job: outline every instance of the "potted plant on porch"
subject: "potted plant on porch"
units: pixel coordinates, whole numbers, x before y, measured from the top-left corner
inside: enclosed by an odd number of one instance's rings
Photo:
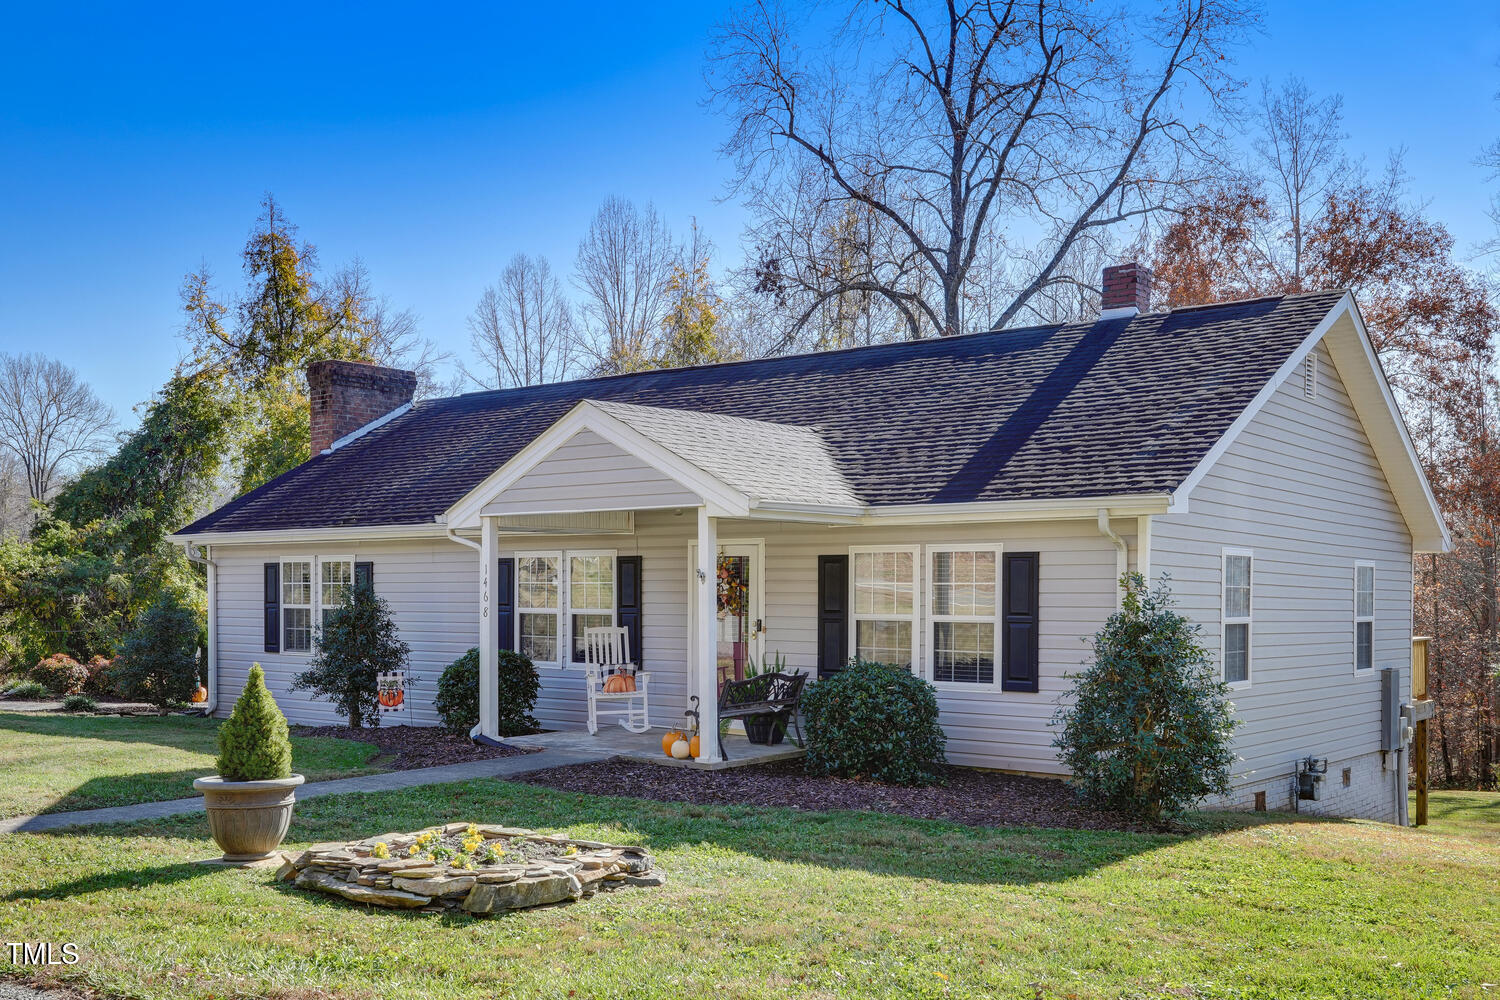
[[[228,720],[220,728],[218,735],[218,774],[194,780],[194,788],[204,795],[211,834],[223,853],[223,863],[249,864],[269,858],[281,844],[289,827],[295,799],[294,789],[305,781],[303,775],[291,773],[291,747],[286,719],[265,686],[262,668],[255,664]]]

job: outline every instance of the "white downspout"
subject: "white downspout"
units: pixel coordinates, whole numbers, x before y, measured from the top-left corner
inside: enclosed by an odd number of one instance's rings
[[[456,534],[451,527],[446,530],[446,536],[451,540],[483,553],[483,545]],[[476,723],[469,732],[470,739],[477,739],[482,733],[482,723]]]
[[[212,717],[217,707],[218,690],[217,675],[218,671],[217,652],[217,564],[211,557],[211,547],[205,547],[203,556],[195,555],[193,544],[184,542],[185,553],[191,562],[206,566],[207,612],[207,698],[205,704],[205,717]]]
[[[1100,507],[1097,512],[1097,523],[1099,532],[1111,541],[1116,549],[1116,572],[1114,582],[1115,603],[1117,610],[1121,605],[1123,592],[1119,584],[1128,567],[1128,550],[1126,542],[1111,527],[1108,509]]]
[[[1142,515],[1137,518],[1137,570],[1143,577],[1148,590],[1153,586],[1152,567],[1152,515]]]

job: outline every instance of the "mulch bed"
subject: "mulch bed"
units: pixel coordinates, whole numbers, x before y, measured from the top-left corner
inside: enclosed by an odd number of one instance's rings
[[[439,727],[385,726],[374,728],[354,728],[338,725],[316,727],[300,726],[291,727],[295,736],[345,739],[374,744],[380,748],[381,754],[371,763],[393,770],[406,770],[519,755],[534,752],[532,748],[482,745],[471,741],[468,736]]]
[[[863,780],[807,776],[798,760],[713,771],[695,770],[617,759],[553,768],[510,778],[566,791],[708,805],[744,805],[826,811],[838,810],[869,811],[980,826],[1023,826],[1101,830],[1148,831],[1149,827],[1080,805],[1073,790],[1061,781],[955,768],[949,769],[946,785],[922,788],[904,788]]]

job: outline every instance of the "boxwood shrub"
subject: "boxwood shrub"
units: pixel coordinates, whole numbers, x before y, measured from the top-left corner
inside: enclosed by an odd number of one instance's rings
[[[509,649],[498,652],[498,703],[497,732],[501,737],[532,733],[539,727],[531,713],[540,689],[539,675],[532,661],[524,655]],[[472,648],[446,668],[439,681],[435,707],[445,726],[456,731],[467,732],[479,721],[479,650]]]
[[[810,774],[868,778],[896,785],[941,784],[946,766],[945,736],[939,724],[935,688],[905,668],[855,659],[837,674],[816,681],[802,697],[802,710],[807,736],[806,769]]]

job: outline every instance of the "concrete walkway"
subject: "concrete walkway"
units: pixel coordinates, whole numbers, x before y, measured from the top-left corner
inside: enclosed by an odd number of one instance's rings
[[[331,795],[388,791],[427,785],[483,778],[503,778],[549,768],[604,760],[616,754],[609,748],[594,749],[548,749],[541,752],[305,784],[295,791],[299,800]],[[43,831],[72,826],[145,820],[203,811],[202,797],[189,798],[116,807],[17,817],[0,821],[0,834]]]

